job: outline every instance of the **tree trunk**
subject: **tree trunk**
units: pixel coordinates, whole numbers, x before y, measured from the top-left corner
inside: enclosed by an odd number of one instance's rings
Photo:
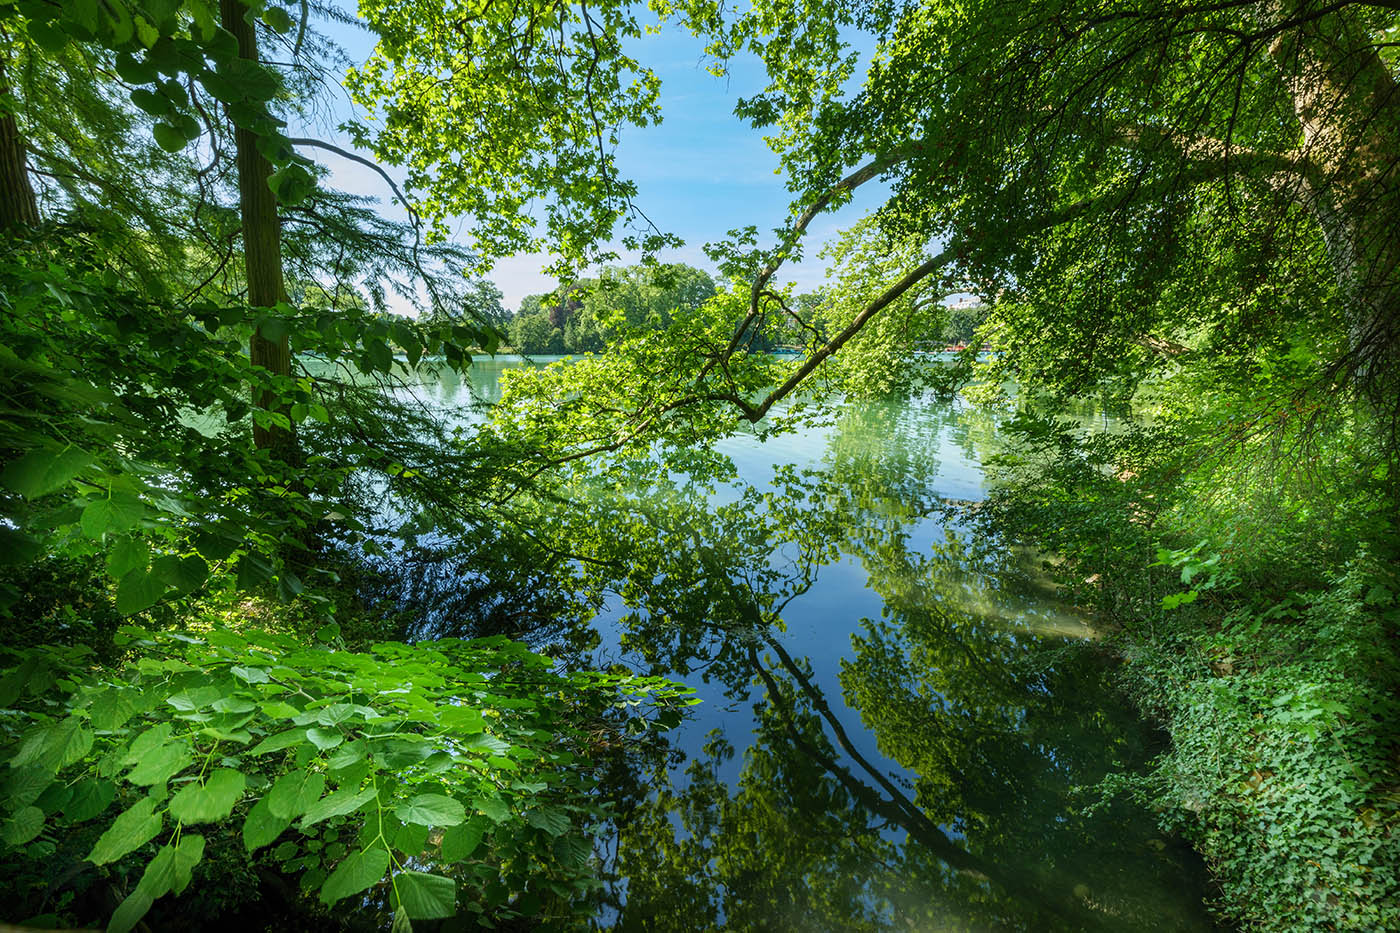
[[[1316,176],[1307,193],[1350,313],[1350,352],[1346,367],[1362,388],[1378,401],[1391,394],[1400,360],[1400,87],[1375,49],[1375,40],[1347,10],[1318,17],[1305,0],[1271,3],[1270,15],[1277,26],[1301,20],[1301,25],[1283,30],[1269,49],[1280,70],[1303,136],[1302,148]]]
[[[280,245],[280,226],[276,198],[268,183],[273,167],[256,147],[256,134],[238,126],[235,130],[235,140],[248,301],[251,306],[271,308],[286,299]],[[250,339],[249,353],[251,363],[282,377],[290,377],[290,354],[288,336],[269,338],[259,328]],[[241,0],[220,0],[221,25],[237,38],[240,58],[258,61],[256,32],[247,18],[248,8]],[[277,427],[265,428],[254,423],[255,447],[273,450],[282,460],[292,461],[294,453],[294,438],[290,431]],[[253,401],[257,407],[286,415],[290,412],[274,392],[256,390]]]
[[[5,72],[3,61],[0,61],[0,234],[25,231],[39,224],[37,203],[28,175],[26,148],[15,117],[17,102],[11,92]]]

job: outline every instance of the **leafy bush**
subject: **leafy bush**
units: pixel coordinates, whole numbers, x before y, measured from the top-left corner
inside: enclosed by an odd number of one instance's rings
[[[0,680],[0,732],[6,747],[0,838],[12,861],[72,865],[71,876],[90,877],[95,867],[127,890],[107,929],[129,931],[162,896],[182,894],[206,854],[206,834],[237,828],[248,853],[265,849],[328,907],[353,896],[389,906],[399,930],[413,920],[454,916],[461,887],[465,909],[501,917],[538,912],[547,901],[557,913],[593,885],[591,827],[604,811],[585,799],[591,764],[580,752],[587,730],[620,707],[638,729],[651,725],[636,708],[651,700],[666,723],[677,722],[685,692],[661,680],[599,673],[556,673],[550,661],[504,638],[411,645],[383,642],[358,652],[343,649],[332,624],[314,646],[266,632],[151,633],[126,626],[119,639],[132,656],[116,669],[91,667],[87,648],[25,650]],[[51,904],[53,892],[14,890],[23,899]]]

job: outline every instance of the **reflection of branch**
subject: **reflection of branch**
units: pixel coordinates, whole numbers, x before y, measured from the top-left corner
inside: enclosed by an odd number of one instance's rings
[[[1017,876],[959,846],[878,769],[859,753],[820,692],[816,689],[777,640],[766,634],[763,638],[835,735],[842,750],[862,767],[891,797],[886,799],[800,733],[797,727],[793,708],[786,700],[777,681],[758,657],[756,643],[749,643],[748,656],[753,669],[764,683],[770,700],[782,717],[786,731],[798,750],[815,761],[874,813],[901,827],[914,839],[955,870],[983,877],[993,882],[1014,897],[1049,915],[1053,915],[1076,926],[1092,929],[1101,928],[1100,921],[1073,903],[1052,898],[1033,886],[1026,884]]]

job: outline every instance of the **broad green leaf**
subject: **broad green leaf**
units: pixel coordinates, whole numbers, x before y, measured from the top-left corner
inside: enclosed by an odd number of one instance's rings
[[[297,728],[280,733],[265,739],[251,750],[250,754],[259,755],[284,749],[306,741],[308,731],[304,728]]]
[[[411,922],[405,909],[401,906],[396,909],[394,914],[390,933],[412,933],[412,927]]]
[[[199,587],[208,576],[208,566],[202,558],[196,555],[181,557],[170,555],[156,561],[152,567],[151,574],[170,587],[174,595],[184,595]]]
[[[265,683],[269,683],[269,676],[266,670],[262,668],[234,666],[230,668],[230,672],[235,676],[244,681],[251,684]]]
[[[163,122],[156,122],[152,128],[152,135],[159,146],[167,152],[174,153],[181,151],[188,143],[186,136],[179,128]]]
[[[183,834],[175,850],[174,873],[172,892],[177,895],[181,894],[192,880],[193,869],[203,858],[206,842],[205,837],[195,834]]]
[[[510,809],[499,797],[481,797],[474,800],[474,805],[477,810],[491,819],[494,823],[501,823],[510,817]]]
[[[135,535],[119,538],[110,551],[106,560],[106,566],[109,574],[114,580],[119,580],[127,573],[147,565],[149,558],[149,549],[145,539]]]
[[[148,609],[160,600],[166,589],[166,585],[156,575],[140,567],[127,572],[120,580],[116,598],[116,607],[118,612],[124,615],[130,615]]]
[[[167,742],[173,731],[173,725],[167,721],[151,727],[133,740],[122,759],[123,763],[131,764],[140,761],[156,749]]]
[[[420,794],[412,798],[407,802],[394,808],[395,815],[402,821],[427,826],[437,826],[448,827],[458,825],[466,820],[466,807],[454,798],[438,794]]]
[[[129,688],[115,688],[104,692],[94,704],[91,710],[90,722],[94,729],[104,732],[111,732],[124,725],[137,710]]]
[[[337,703],[315,712],[314,721],[324,726],[333,726],[347,721],[354,717],[357,711],[353,704],[345,703]]]
[[[155,801],[149,797],[142,797],[115,819],[113,823],[99,838],[87,858],[97,866],[117,860],[153,839],[160,831],[163,825],[163,816],[154,813]]]
[[[341,746],[328,760],[328,767],[335,771],[339,771],[363,761],[368,753],[368,745],[362,740],[355,740]]]
[[[336,868],[322,886],[320,898],[324,904],[331,905],[342,899],[364,891],[377,882],[384,876],[389,864],[389,854],[386,848],[374,847],[369,849],[352,852]]]
[[[154,858],[147,865],[137,886],[137,891],[142,891],[153,900],[158,899],[166,894],[172,888],[175,878],[175,846],[168,843],[160,847]]]
[[[324,774],[301,771],[294,771],[280,777],[268,792],[267,799],[271,812],[276,816],[291,819],[304,813],[322,796],[326,781]]]
[[[22,767],[31,765],[55,771],[82,758],[93,746],[93,735],[77,717],[70,716],[62,721],[34,729],[27,733],[10,762],[11,767]]]
[[[243,840],[246,847],[250,852],[269,844],[277,839],[291,825],[291,819],[277,816],[273,814],[268,804],[268,799],[265,795],[250,810],[245,820],[242,831]]]
[[[452,863],[467,858],[475,851],[484,835],[484,828],[477,820],[449,828],[443,834],[441,842],[441,857],[444,862]]]
[[[223,697],[213,703],[212,708],[215,712],[234,715],[251,712],[258,708],[258,704],[250,698],[241,696],[232,696],[230,697]]]
[[[568,832],[572,826],[570,819],[565,812],[555,807],[536,807],[525,813],[526,821],[531,825],[541,829],[553,836],[558,837]]]
[[[456,883],[451,879],[438,875],[413,871],[403,871],[393,877],[394,898],[405,911],[410,919],[439,919],[453,917],[456,913],[455,901]]]
[[[38,766],[0,769],[0,780],[3,784],[7,810],[16,810],[26,807],[39,798],[54,781],[54,773],[46,768]]]
[[[344,737],[339,731],[332,729],[325,729],[313,727],[307,730],[306,736],[319,750],[326,751],[336,747],[344,741]]]
[[[299,826],[303,831],[314,824],[330,818],[355,811],[375,797],[378,790],[372,786],[359,790],[345,789],[337,791],[317,801],[308,808]]]
[[[0,824],[0,839],[12,846],[19,846],[32,840],[42,829],[45,820],[43,811],[38,806],[27,806],[16,813],[2,824]]]
[[[115,797],[116,785],[110,781],[100,778],[86,778],[74,786],[74,792],[63,808],[63,815],[71,822],[82,822],[95,817],[105,811]]]
[[[182,739],[161,746],[151,752],[137,762],[127,776],[127,780],[135,784],[144,785],[152,785],[164,783],[193,763],[188,743]]]
[[[118,907],[108,922],[107,933],[127,933],[137,925],[150,909],[154,902],[154,898],[138,888],[131,893]]]
[[[411,857],[416,857],[423,852],[430,832],[430,827],[425,825],[404,823],[393,834],[391,847]]]
[[[88,503],[83,512],[80,523],[84,534],[90,538],[99,539],[105,534],[123,532],[135,527],[145,513],[145,509],[139,498],[129,493],[116,492],[109,498],[96,499]]]
[[[84,451],[71,446],[58,451],[43,449],[32,450],[8,465],[0,476],[0,481],[8,488],[28,498],[37,498],[56,491],[64,486],[95,461]]]
[[[13,528],[0,527],[0,566],[20,566],[33,560],[44,552],[44,542]]]
[[[480,733],[485,727],[485,719],[479,710],[461,706],[451,706],[440,710],[438,720],[441,725],[460,733]]]
[[[187,825],[225,819],[242,796],[246,786],[246,777],[235,769],[223,768],[211,773],[203,783],[192,782],[178,791],[170,801],[169,810],[172,817]]]

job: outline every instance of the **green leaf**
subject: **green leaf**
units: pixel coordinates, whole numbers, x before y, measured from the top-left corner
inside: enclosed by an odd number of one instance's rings
[[[92,749],[93,735],[77,717],[71,716],[59,722],[33,729],[27,732],[9,763],[13,767],[22,767],[32,765],[54,772],[80,759]]]
[[[114,493],[111,497],[92,500],[84,509],[80,523],[84,534],[90,538],[99,539],[106,533],[119,533],[133,528],[145,514],[145,508],[139,498],[128,493]]]
[[[291,824],[291,818],[280,817],[273,814],[268,803],[268,799],[265,795],[250,810],[245,820],[242,831],[243,840],[246,847],[250,852],[267,845],[276,840]]]
[[[386,848],[375,847],[364,850],[357,850],[346,857],[324,883],[319,898],[329,906],[344,898],[364,891],[382,878],[389,864],[389,854]]]
[[[99,778],[87,778],[75,785],[73,795],[63,807],[63,813],[67,820],[74,822],[83,822],[93,818],[105,811],[115,797],[116,787],[111,781]]]
[[[150,909],[154,902],[152,897],[138,887],[118,907],[108,922],[107,933],[127,933],[135,927]]]
[[[172,589],[172,595],[184,595],[191,592],[203,583],[208,574],[208,567],[202,558],[196,555],[187,556],[182,558],[171,555],[158,559],[152,567],[152,575],[160,579]]]
[[[403,871],[393,877],[394,898],[411,919],[441,919],[455,916],[456,883],[451,879],[438,875],[413,871]]]
[[[526,821],[531,825],[546,831],[549,835],[557,837],[567,833],[572,827],[571,821],[565,812],[555,807],[538,807],[525,812]]]
[[[138,785],[154,785],[164,783],[193,763],[188,743],[182,740],[178,740],[161,746],[144,757],[140,758],[127,776],[127,780]]]
[[[441,857],[444,862],[453,863],[469,857],[477,848],[484,834],[484,827],[475,820],[471,822],[449,828],[443,834],[441,844]]]
[[[42,554],[44,550],[43,542],[14,528],[0,527],[0,566],[19,566],[30,562]]]
[[[344,741],[344,737],[338,730],[313,727],[307,730],[306,734],[308,739],[320,750],[325,751],[336,747]]]
[[[157,144],[164,150],[171,153],[179,152],[187,146],[189,141],[185,134],[180,128],[162,121],[155,123],[152,129],[153,136]]]
[[[129,572],[146,566],[149,559],[149,549],[145,539],[133,535],[119,539],[108,554],[106,565],[108,572],[114,580],[119,580]]]
[[[394,914],[390,933],[412,933],[412,927],[411,922],[405,909],[401,906],[396,909]]]
[[[160,831],[163,825],[163,816],[154,813],[155,801],[150,797],[142,797],[115,819],[113,823],[99,838],[87,858],[97,866],[117,860],[153,839]]]
[[[116,600],[116,609],[120,614],[129,615],[142,611],[154,605],[166,591],[166,584],[153,574],[141,569],[133,569],[123,576],[119,582]]]
[[[394,812],[401,821],[427,826],[451,827],[463,823],[466,818],[466,807],[454,798],[438,794],[420,794],[412,798],[406,803],[395,807]]]
[[[9,464],[0,476],[0,481],[8,488],[28,498],[38,498],[58,490],[95,462],[93,458],[78,448],[70,446],[61,450],[35,449]]]
[[[143,892],[153,900],[158,899],[166,894],[174,884],[175,847],[168,843],[160,848],[154,858],[147,865],[137,886],[137,890]]]
[[[307,738],[307,730],[303,728],[294,728],[266,738],[251,750],[250,754],[259,755],[284,749],[304,742]]]
[[[293,26],[292,18],[285,9],[275,6],[269,6],[262,11],[262,20],[269,28],[278,33],[287,33]]]
[[[317,801],[307,809],[300,823],[300,828],[304,831],[310,826],[335,816],[343,815],[357,810],[366,803],[375,798],[378,790],[372,786],[360,790],[344,789],[335,792]]]
[[[499,797],[481,797],[474,801],[475,808],[496,823],[501,823],[510,817],[510,809]]]
[[[230,673],[249,684],[269,683],[269,676],[266,670],[262,668],[251,668],[238,666],[230,667]]]
[[[180,895],[191,881],[194,867],[202,860],[206,843],[205,838],[196,834],[182,834],[175,852],[173,894]]]
[[[288,206],[297,206],[313,192],[315,185],[314,179],[304,166],[296,162],[290,162],[272,174],[268,180],[268,184],[281,204]]]
[[[213,771],[202,784],[195,782],[188,784],[175,794],[169,805],[169,811],[172,817],[187,825],[225,819],[242,796],[246,787],[246,777],[235,769],[223,768]]]
[[[21,809],[35,802],[54,782],[54,773],[46,768],[37,766],[0,768],[0,778],[3,782],[7,808],[11,810]]]
[[[275,782],[266,797],[271,811],[276,816],[291,819],[304,813],[322,796],[326,781],[324,774],[295,771],[284,775]]]
[[[20,810],[2,824],[0,824],[0,839],[12,846],[20,846],[32,840],[42,829],[45,819],[43,811],[39,807],[31,805]]]

